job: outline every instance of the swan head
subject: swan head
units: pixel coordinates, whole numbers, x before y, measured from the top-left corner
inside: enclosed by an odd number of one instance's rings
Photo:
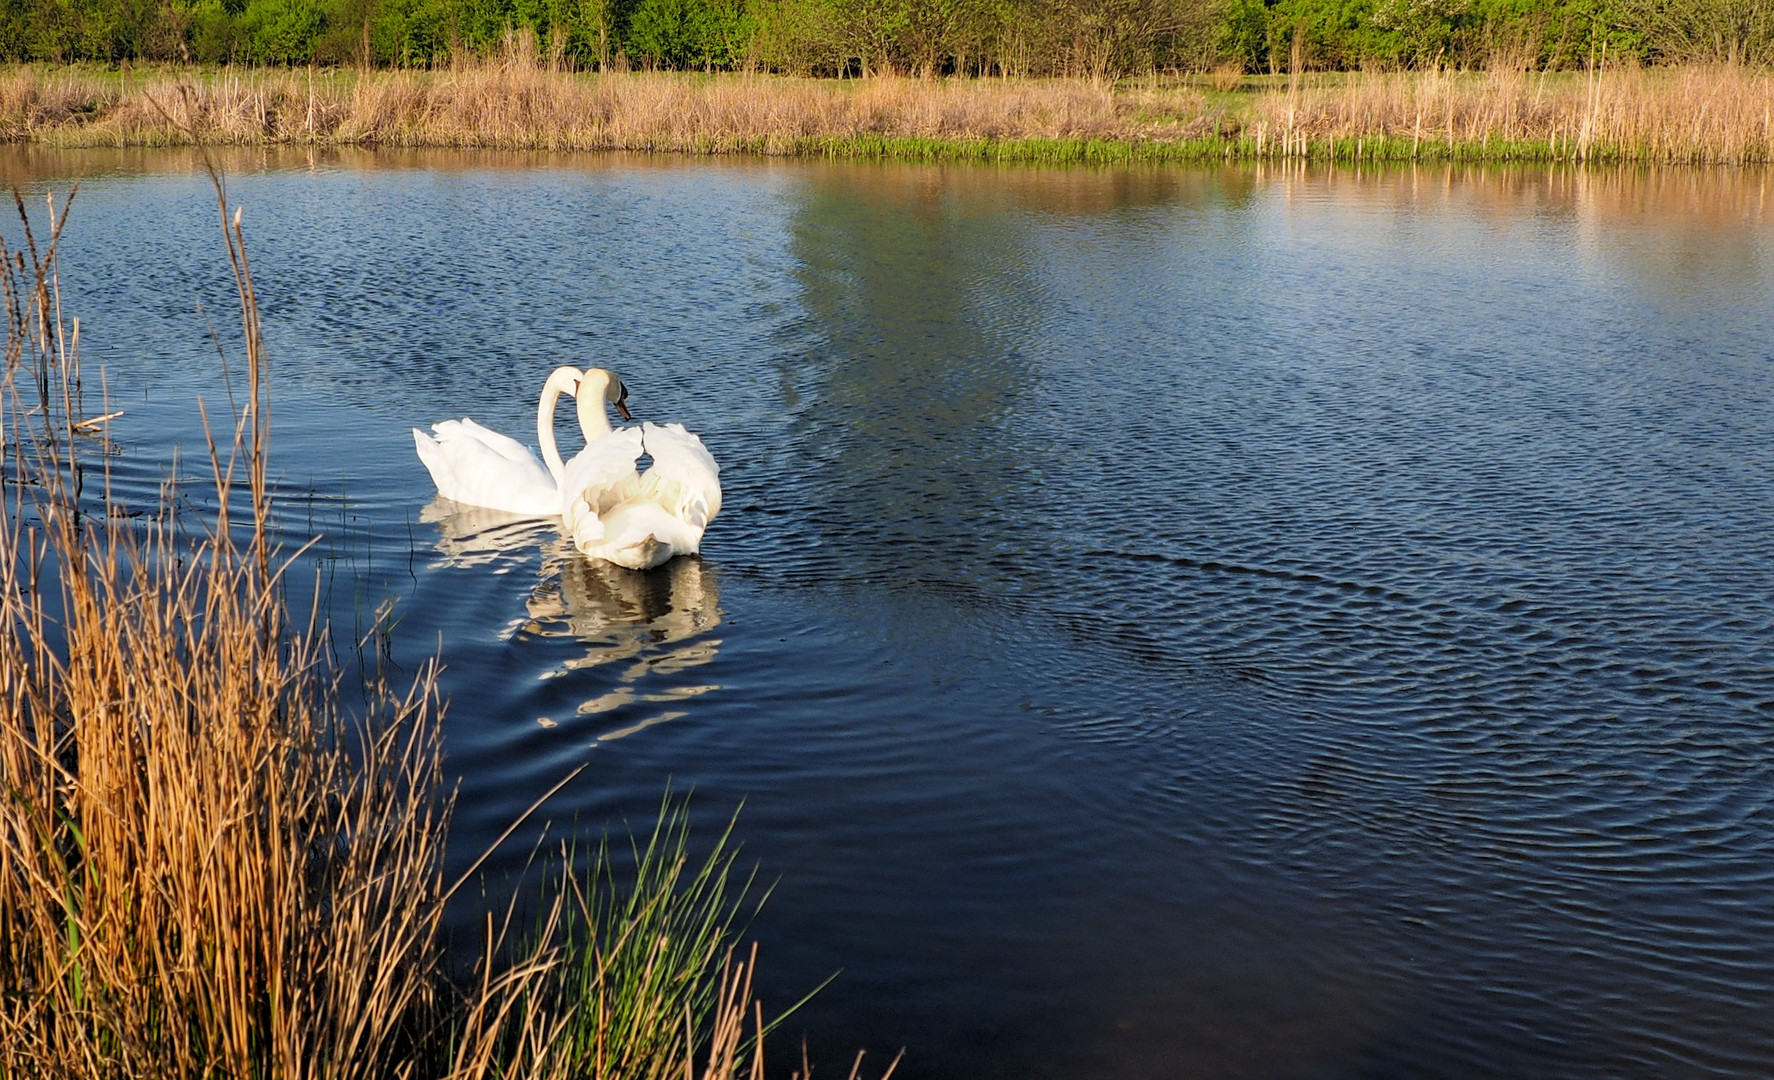
[[[597,390],[601,389],[601,401],[597,402],[599,406],[606,402],[614,406],[621,419],[626,422],[632,421],[633,417],[627,405],[628,392],[620,377],[615,373],[603,368],[591,368],[584,371],[580,389],[593,391],[593,401],[597,398]]]
[[[610,373],[608,383],[605,390],[605,398],[612,404],[623,421],[628,422],[632,421],[633,417],[626,403],[628,394],[626,387],[617,375]]]
[[[627,406],[627,390],[618,376],[606,369],[592,368],[586,370],[579,385],[577,397],[577,409],[582,429],[588,433],[608,434],[609,428],[603,409],[606,403],[613,405],[623,421],[631,421],[633,417]]]
[[[552,370],[544,385],[544,393],[563,394],[576,397],[580,385],[584,375],[578,368],[562,365]]]

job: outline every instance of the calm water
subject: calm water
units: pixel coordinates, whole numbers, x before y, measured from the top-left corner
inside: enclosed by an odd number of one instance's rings
[[[233,158],[274,362],[276,446],[290,541],[322,536],[313,560],[343,633],[395,600],[394,659],[410,670],[439,646],[448,664],[447,752],[463,786],[452,850],[461,864],[570,767],[593,764],[547,811],[557,831],[647,816],[670,780],[712,828],[742,800],[745,852],[782,881],[759,923],[767,1001],[783,1005],[838,968],[844,973],[776,1041],[787,1057],[805,1030],[824,1073],[906,1045],[905,1077],[1752,1077],[1774,1072],[1774,232],[1762,173],[1061,171],[634,159],[368,155]],[[200,304],[227,336],[233,312],[212,197],[188,156],[4,151],[8,178],[40,192],[84,175],[66,245],[65,296],[120,408],[118,486],[144,499],[194,432],[196,396],[225,397]],[[615,367],[642,418],[685,421],[723,462],[726,503],[701,558],[644,575],[585,564],[551,533],[437,515],[407,428],[463,413],[529,441],[537,388],[555,362]],[[494,886],[526,856],[533,827],[492,868]]]

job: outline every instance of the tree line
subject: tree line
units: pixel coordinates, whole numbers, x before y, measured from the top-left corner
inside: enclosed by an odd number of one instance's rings
[[[1774,0],[0,0],[0,58],[12,61],[172,62],[430,67],[518,48],[553,66],[578,69],[762,70],[837,77],[878,74],[1111,77],[1159,71],[1241,70],[1259,72],[1511,64],[1536,68],[1572,68],[1603,61],[1768,63],[1774,59]]]

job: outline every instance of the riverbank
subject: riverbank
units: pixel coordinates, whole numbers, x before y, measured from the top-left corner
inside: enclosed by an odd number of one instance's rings
[[[821,80],[745,74],[567,73],[510,61],[431,72],[329,70],[164,68],[117,72],[96,68],[16,67],[0,76],[0,139],[70,147],[283,144],[647,151],[938,160],[1116,163],[1239,159],[1533,161],[1744,165],[1774,161],[1774,74],[1737,66],[1614,69],[1591,73],[1536,73],[1517,70],[1321,74],[1289,77],[1187,77],[1100,82],[1084,80]]]

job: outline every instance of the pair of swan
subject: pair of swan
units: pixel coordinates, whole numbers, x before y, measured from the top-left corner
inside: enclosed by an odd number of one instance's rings
[[[560,518],[577,548],[588,556],[638,570],[655,567],[680,554],[697,554],[703,531],[720,509],[719,468],[698,437],[677,424],[651,424],[612,430],[604,407],[613,405],[623,420],[631,420],[626,388],[615,374],[595,367],[584,372],[563,365],[549,375],[538,403],[537,429],[542,461],[517,441],[466,419],[436,423],[432,436],[413,428],[416,449],[442,496],[456,502],[528,516]],[[554,437],[552,416],[562,394],[575,396],[577,415],[587,446],[570,461],[562,462]],[[644,473],[636,469],[641,455],[651,454],[653,463]]]

